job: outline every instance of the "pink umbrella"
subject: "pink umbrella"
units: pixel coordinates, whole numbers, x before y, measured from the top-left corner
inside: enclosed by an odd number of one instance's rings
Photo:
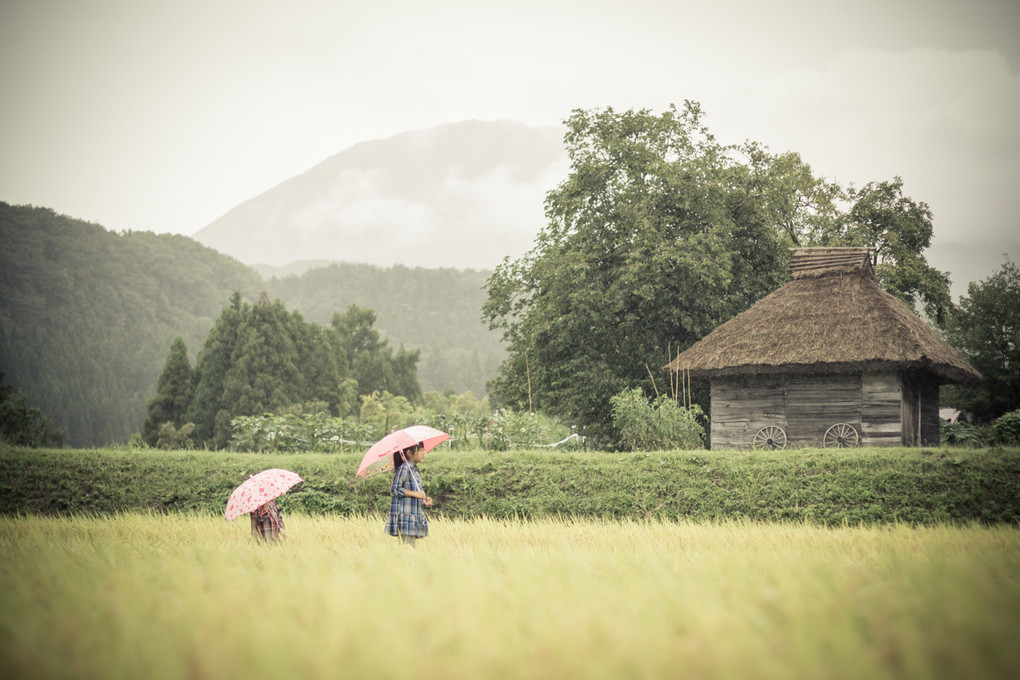
[[[283,469],[268,469],[250,477],[233,491],[228,500],[224,515],[226,520],[230,521],[243,514],[249,513],[265,503],[282,495],[299,482],[303,481],[299,474]]]
[[[450,439],[450,435],[434,428],[423,425],[414,425],[393,432],[372,445],[363,458],[355,476],[365,477],[388,470],[392,465],[392,454],[396,452],[421,443],[427,453],[441,442]],[[381,466],[374,465],[383,462]]]

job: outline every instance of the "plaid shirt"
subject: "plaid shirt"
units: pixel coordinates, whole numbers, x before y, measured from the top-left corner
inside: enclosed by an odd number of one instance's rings
[[[260,538],[268,542],[272,542],[285,537],[286,533],[285,525],[275,500],[270,500],[265,509],[261,506],[250,513],[251,519],[251,533],[254,538]]]
[[[416,491],[423,490],[420,474],[415,465],[410,463],[405,463],[396,471],[391,488],[391,503],[389,517],[385,527],[385,533],[394,536],[406,535],[420,538],[428,535],[428,523],[425,512],[423,499],[405,496],[405,491],[411,490]]]

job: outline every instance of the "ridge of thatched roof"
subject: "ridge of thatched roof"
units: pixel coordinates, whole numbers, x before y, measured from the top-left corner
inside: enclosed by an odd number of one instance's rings
[[[794,255],[787,271],[791,280],[836,274],[844,274],[871,268],[870,249],[865,247],[808,247],[791,249]]]
[[[705,377],[776,373],[828,373],[896,371],[911,368],[925,369],[945,381],[972,382],[980,379],[980,374],[926,324],[904,302],[881,289],[873,273],[867,248],[830,249],[795,249],[790,269],[791,280],[744,312],[727,321],[666,365],[673,371],[684,369]]]

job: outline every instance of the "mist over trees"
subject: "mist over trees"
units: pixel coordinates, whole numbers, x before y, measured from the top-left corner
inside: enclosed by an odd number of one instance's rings
[[[310,321],[325,325],[331,324],[334,313],[353,304],[373,311],[376,317],[373,327],[391,342],[419,352],[418,377],[423,390],[444,392],[448,387],[458,393],[469,391],[480,398],[487,393],[487,384],[498,372],[506,353],[498,334],[488,329],[481,317],[481,309],[486,299],[484,287],[491,271],[395,266],[387,269],[365,264],[343,263],[314,268],[301,274],[269,279],[264,285],[271,298],[279,298]]]
[[[351,303],[379,314],[374,329],[392,345],[420,352],[417,375],[423,390],[471,391],[482,397],[504,354],[498,338],[478,318],[488,272],[397,268],[390,270],[368,265],[341,264],[266,282],[252,269],[185,236],[138,232],[112,233],[101,226],[31,206],[14,206],[0,202],[0,367],[10,385],[21,392],[28,408],[39,408],[70,446],[99,446],[126,441],[141,431],[174,338],[182,338],[193,366],[216,324],[216,352],[231,352],[236,339],[228,324],[218,324],[226,301],[238,290],[242,301],[255,301],[261,291],[322,326],[329,325],[335,311],[345,312]],[[193,403],[204,413],[223,396],[206,392],[200,382]],[[203,371],[216,372],[216,362],[206,362]]]

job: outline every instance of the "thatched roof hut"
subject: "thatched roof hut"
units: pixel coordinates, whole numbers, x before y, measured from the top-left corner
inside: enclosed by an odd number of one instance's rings
[[[789,430],[789,409],[797,410],[797,420],[815,420],[815,430],[838,415],[859,433],[864,428],[864,443],[893,444],[889,412],[880,417],[882,427],[869,429],[869,415],[876,413],[868,395],[896,390],[904,415],[897,419],[896,444],[937,443],[938,385],[945,382],[973,382],[981,375],[900,300],[882,290],[873,272],[868,248],[797,248],[790,266],[790,281],[677,356],[667,368],[712,380],[713,448],[725,440],[727,446],[746,446],[755,443],[748,432],[761,424]],[[756,411],[753,404],[735,405],[722,397],[734,390],[753,395],[764,386],[765,392],[782,390],[782,399],[771,393],[767,404]],[[789,439],[807,444],[823,442],[821,432],[788,432]],[[734,408],[743,427],[723,427]],[[827,384],[840,393],[839,406],[832,406]],[[816,410],[818,418],[808,418],[803,409]]]

